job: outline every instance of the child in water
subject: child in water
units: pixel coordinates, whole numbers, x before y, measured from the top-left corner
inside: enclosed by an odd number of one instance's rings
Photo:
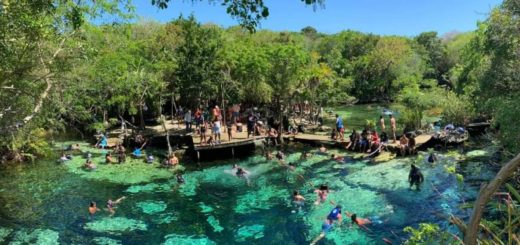
[[[97,207],[95,202],[93,201],[91,201],[89,207],[88,211],[89,210],[90,217],[92,218],[94,214],[98,211],[100,211]]]
[[[301,211],[301,209],[304,205],[305,198],[297,191],[295,190],[293,193],[293,202],[297,208],[298,207]]]
[[[317,193],[318,196],[316,202],[315,200],[315,205],[318,205],[323,202],[323,203],[325,202],[330,191],[327,185],[321,185],[320,188],[315,190],[314,192]]]
[[[117,199],[114,201],[113,202],[110,198],[107,202],[107,208],[110,213],[111,213],[110,216],[113,216],[115,213],[115,209],[117,204],[119,204],[122,200],[126,199],[126,196],[122,196],[122,197]]]

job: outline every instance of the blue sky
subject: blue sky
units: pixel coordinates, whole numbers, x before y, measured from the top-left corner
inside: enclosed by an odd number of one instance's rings
[[[262,21],[260,29],[267,29],[279,31],[298,31],[307,26],[312,26],[320,32],[327,33],[336,33],[342,30],[350,29],[359,31],[385,35],[399,35],[414,36],[424,31],[436,31],[441,34],[453,31],[458,31],[462,32],[476,29],[477,20],[484,20],[492,8],[500,4],[502,0],[325,0],[325,7],[314,10],[312,6],[307,6],[300,0],[264,0],[270,11],[269,17]],[[138,15],[146,19],[153,19],[164,23],[178,17],[181,13],[185,16],[192,14],[202,23],[213,23],[226,27],[237,25],[237,21],[226,14],[225,8],[217,4],[210,4],[208,0],[172,0],[168,9],[161,10],[151,5],[151,0],[134,0]]]

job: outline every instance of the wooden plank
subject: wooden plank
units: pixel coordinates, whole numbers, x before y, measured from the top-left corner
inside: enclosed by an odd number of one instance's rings
[[[195,144],[194,146],[194,150],[199,151],[206,150],[221,149],[234,147],[252,144],[257,140],[262,140],[266,138],[265,136],[258,136],[253,139],[253,138],[239,140],[235,140],[219,143],[221,144],[207,145]]]

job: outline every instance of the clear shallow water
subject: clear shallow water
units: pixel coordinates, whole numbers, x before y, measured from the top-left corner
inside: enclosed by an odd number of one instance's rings
[[[485,179],[493,176],[493,171],[483,165],[487,151],[471,151],[464,156],[453,152],[441,155],[441,163],[434,166],[425,163],[424,157],[402,158],[375,165],[361,161],[353,161],[343,164],[330,160],[328,156],[315,155],[307,160],[299,161],[301,149],[288,149],[287,162],[295,162],[299,166],[291,172],[274,161],[266,161],[264,157],[254,156],[243,160],[212,163],[202,171],[187,171],[185,175],[186,183],[178,186],[171,171],[157,168],[158,164],[148,165],[137,160],[114,166],[99,164],[96,172],[87,172],[78,168],[85,160],[80,156],[66,165],[59,165],[52,161],[41,161],[32,165],[9,167],[0,172],[0,243],[23,244],[251,244],[307,244],[320,233],[322,223],[333,205],[329,203],[314,205],[316,198],[313,188],[326,183],[332,190],[328,199],[342,205],[344,210],[357,213],[359,217],[375,217],[376,223],[369,226],[370,232],[350,225],[348,220],[328,234],[321,244],[382,244],[382,238],[387,238],[397,244],[407,237],[401,229],[423,222],[434,222],[456,233],[456,228],[448,227],[444,217],[450,214],[467,217],[469,211],[458,209],[461,204],[473,200],[477,186],[458,183],[454,175],[447,173],[445,165],[454,165],[454,158],[467,158],[462,166],[457,169],[465,174],[467,179]],[[407,180],[409,164],[415,161],[426,177],[420,192],[409,190]],[[87,208],[90,201],[96,201],[99,208],[104,209],[108,198],[115,199],[122,196],[127,197],[118,207],[112,218],[106,210],[99,211],[91,220]],[[230,170],[233,163],[237,163],[251,172],[250,181],[235,177]],[[292,190],[299,190],[306,199],[305,205],[300,211],[291,204]],[[102,162],[103,151],[94,151],[94,162]]]

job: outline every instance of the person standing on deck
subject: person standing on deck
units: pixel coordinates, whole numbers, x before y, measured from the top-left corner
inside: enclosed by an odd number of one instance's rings
[[[344,140],[344,127],[342,118],[337,114],[336,115],[336,128],[338,132],[339,136],[339,140],[342,141]]]
[[[256,123],[256,118],[251,112],[248,117],[247,124],[247,137],[248,139],[250,135],[253,135],[253,139],[255,134],[255,132],[254,131]]]
[[[381,133],[385,131],[386,128],[384,118],[381,114],[380,119],[380,121]]]
[[[232,110],[232,120],[233,124],[236,124],[239,120],[240,122],[240,104],[234,104]]]
[[[188,110],[184,115],[184,119],[186,126],[186,130],[187,132],[191,132],[192,124],[192,119],[191,110]]]
[[[196,133],[199,133],[200,127],[202,120],[202,113],[200,108],[197,108],[197,109],[194,114],[194,118],[196,126]]]
[[[221,111],[218,105],[216,105],[213,110],[213,119],[216,120],[220,120],[221,112]]]
[[[391,129],[393,139],[393,143],[396,143],[396,123],[395,119],[391,113],[390,117]]]

